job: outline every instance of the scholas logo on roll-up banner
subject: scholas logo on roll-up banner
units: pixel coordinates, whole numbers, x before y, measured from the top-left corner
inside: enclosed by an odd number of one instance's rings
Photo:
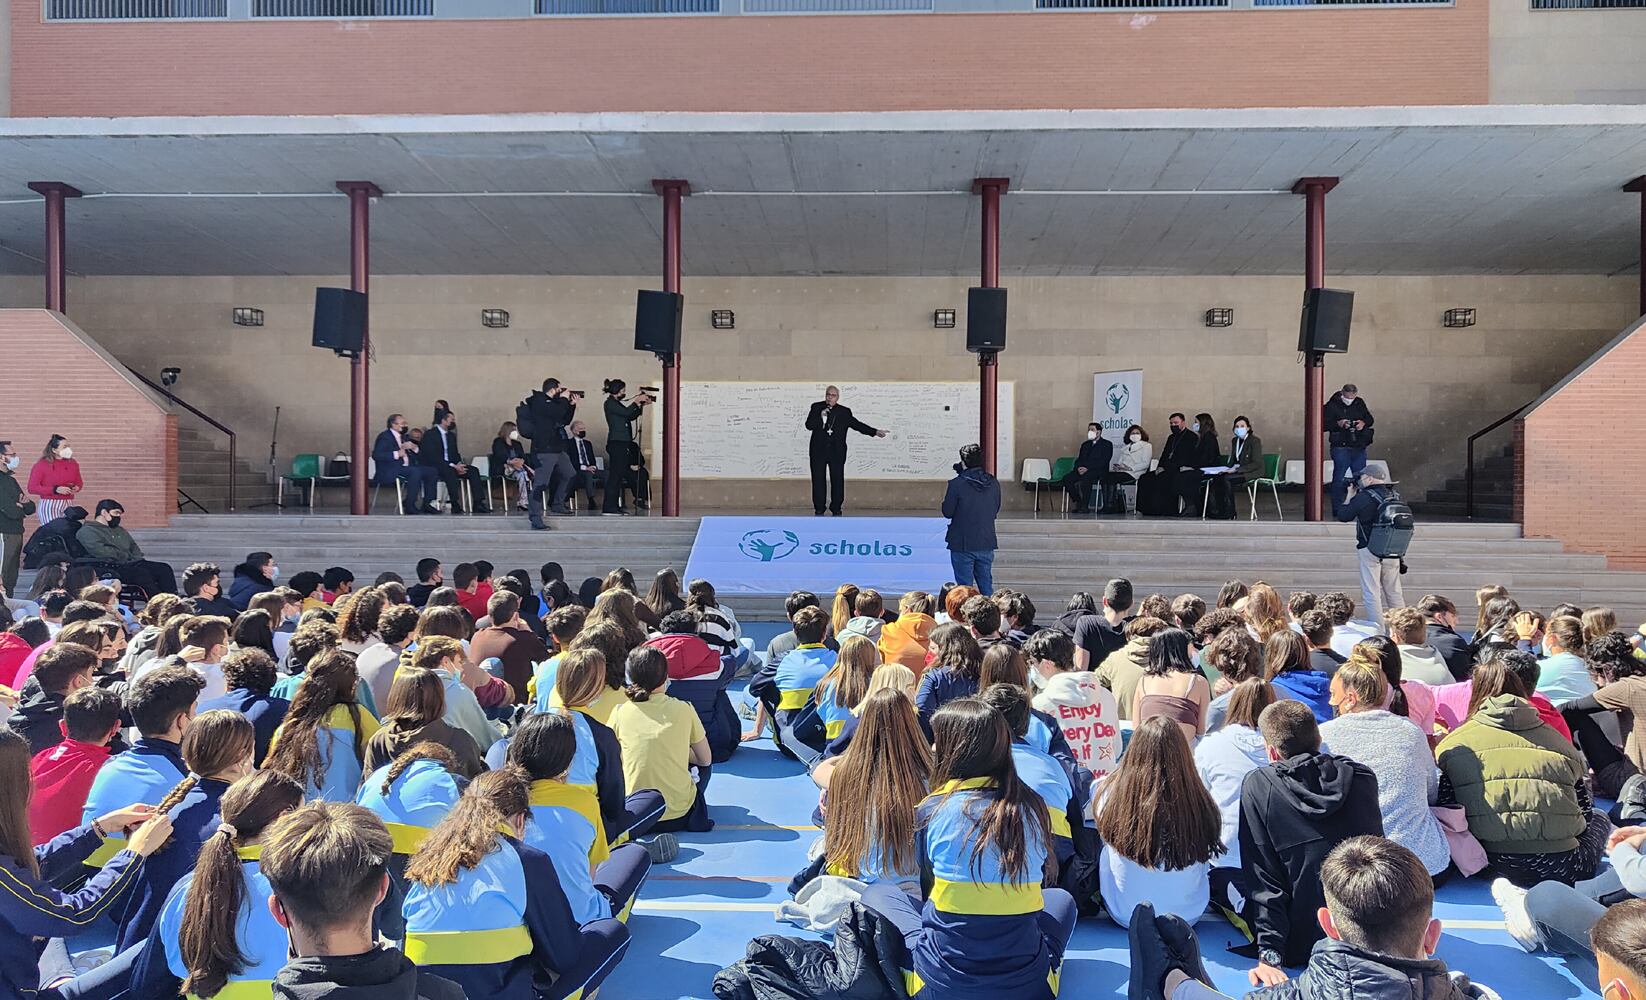
[[[1117,415],[1126,409],[1131,400],[1131,394],[1128,386],[1122,382],[1115,382],[1108,387],[1105,400],[1112,413]]]
[[[748,558],[762,562],[771,562],[788,557],[801,548],[801,539],[795,532],[781,529],[756,529],[744,534],[738,544],[738,550]],[[845,555],[878,558],[910,558],[914,552],[913,546],[885,541],[852,542],[842,539],[837,541],[815,542],[807,544],[807,551],[812,555]]]

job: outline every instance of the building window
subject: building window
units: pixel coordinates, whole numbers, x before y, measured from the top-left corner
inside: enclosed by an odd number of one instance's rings
[[[362,18],[385,17],[432,17],[434,13],[434,0],[254,0],[252,16],[268,18]]]
[[[720,12],[720,0],[536,0],[536,13],[540,15],[635,15],[658,14],[714,14]]]
[[[137,20],[226,18],[228,0],[48,0],[46,7],[46,20]]]

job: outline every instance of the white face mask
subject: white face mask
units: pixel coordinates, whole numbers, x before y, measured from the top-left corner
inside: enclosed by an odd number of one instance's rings
[[[1141,435],[1135,433],[1128,436],[1128,441],[1135,444],[1141,441]]]
[[[58,457],[66,460],[72,458],[73,452],[72,448],[68,446],[63,446],[58,453]]]
[[[1094,441],[1098,439],[1100,435],[1096,430],[1090,430],[1087,435],[1088,440]]]
[[[18,466],[20,462],[20,456],[14,455],[7,457],[5,461],[7,470],[15,470]]]
[[[1249,433],[1249,428],[1243,427],[1234,427],[1234,433],[1237,438],[1243,439],[1247,437]]]
[[[278,566],[271,565],[269,572],[269,578],[271,581],[279,579],[280,572]]]
[[[520,441],[521,436],[518,430],[511,430],[509,434],[509,440],[514,441]]]
[[[1190,430],[1196,433],[1199,433],[1201,429],[1201,424],[1197,421],[1190,425]]]

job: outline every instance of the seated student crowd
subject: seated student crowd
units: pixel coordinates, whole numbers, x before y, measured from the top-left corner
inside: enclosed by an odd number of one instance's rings
[[[711,755],[698,709],[668,696],[669,658],[648,644],[625,593],[606,600],[585,629],[561,633],[552,709],[513,720],[506,740],[479,708],[479,694],[501,687],[504,705],[518,698],[511,683],[478,670],[463,648],[474,632],[460,609],[439,603],[406,622],[393,587],[351,589],[345,573],[331,573],[333,607],[310,608],[291,637],[290,675],[278,682],[269,637],[240,627],[269,620],[266,608],[240,612],[233,630],[223,618],[190,615],[171,598],[149,617],[151,655],[133,665],[105,640],[101,620],[82,618],[30,664],[31,711],[0,732],[0,793],[6,796],[0,887],[12,872],[15,914],[0,891],[0,939],[0,975],[10,996],[213,996],[225,991],[303,995],[301,961],[287,967],[287,953],[341,955],[318,941],[365,918],[357,968],[322,961],[323,975],[365,976],[349,984],[433,996],[418,984],[456,983],[474,995],[536,998],[592,994],[627,948],[626,918],[651,863],[679,850],[664,830],[712,828],[705,799]],[[77,977],[65,943],[103,914],[115,921],[116,958]],[[356,664],[387,632],[394,647],[382,725]],[[443,979],[407,974],[403,959],[371,945],[379,932]],[[496,621],[514,622],[508,589],[489,602]],[[468,711],[479,713],[483,744],[470,735]],[[283,868],[274,860],[280,843],[292,844]],[[697,602],[716,608],[701,586]],[[46,887],[85,883],[73,892]],[[732,629],[725,611],[715,628]]]
[[[1024,594],[906,593],[892,615],[879,592],[842,586],[829,616],[813,594],[790,595],[791,624],[749,686],[759,705],[754,729],[815,769],[822,848],[794,883],[853,878],[864,906],[896,929],[904,988],[924,1000],[961,995],[1052,996],[1076,915],[1107,914],[1158,960],[1132,970],[1156,996],[1208,996],[1189,925],[1210,908],[1238,918],[1255,948],[1258,995],[1323,997],[1345,961],[1418,982],[1444,981],[1428,916],[1435,882],[1486,867],[1519,942],[1584,957],[1636,911],[1645,825],[1613,832],[1593,789],[1616,793],[1615,819],[1645,822],[1646,665],[1600,613],[1530,614],[1501,593],[1485,600],[1478,637],[1464,641],[1443,597],[1388,612],[1389,638],[1351,621],[1354,603],[1341,594],[1280,596],[1265,584],[1229,586],[1212,612],[1194,595],[1133,597],[1129,581],[1110,581],[1100,602],[1078,594],[1055,626],[1040,629]],[[28,642],[21,709],[0,737],[0,775],[8,800],[0,888],[50,901],[43,912],[16,919],[0,892],[0,977],[20,994],[75,996],[125,988],[210,997],[240,982],[298,997],[306,985],[348,981],[386,996],[558,997],[593,992],[629,946],[625,920],[650,867],[679,850],[671,831],[712,829],[706,794],[714,762],[737,747],[725,689],[743,657],[735,618],[700,580],[683,608],[642,606],[621,567],[585,611],[567,589],[542,623],[553,647],[536,645],[514,575],[498,581],[478,625],[502,637],[496,677],[476,663],[478,598],[491,567],[462,563],[457,592],[420,564],[425,611],[392,581],[358,589],[339,567],[285,594],[273,587],[272,556],[253,554],[235,621],[206,614],[216,585],[191,571],[191,598],[156,597],[129,651],[111,596],[80,590],[55,641]],[[75,978],[63,943],[103,913],[118,927],[116,959]],[[306,603],[280,650],[275,624]],[[1594,968],[1631,975],[1602,951]],[[1459,679],[1452,636],[1471,656]],[[1454,856],[1446,835],[1479,847]]]

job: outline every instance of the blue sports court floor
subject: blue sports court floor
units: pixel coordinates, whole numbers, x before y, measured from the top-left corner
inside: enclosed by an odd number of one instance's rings
[[[786,882],[804,865],[807,847],[821,832],[810,823],[818,792],[798,764],[779,755],[769,740],[746,744],[728,764],[717,766],[708,793],[717,828],[710,834],[681,834],[681,853],[672,864],[654,867],[629,923],[634,937],[626,959],[600,992],[611,1000],[711,999],[711,981],[717,970],[743,957],[748,940],[763,934],[805,934],[772,918],[772,908],[786,897]],[[1548,955],[1527,955],[1509,938],[1485,881],[1456,881],[1440,889],[1436,913],[1445,926],[1438,957],[1496,990],[1505,1000],[1585,998],[1598,995],[1579,983],[1563,961]],[[1077,926],[1064,968],[1061,995],[1068,998],[1125,997],[1128,974],[1127,933],[1106,919],[1085,919]],[[1197,925],[1208,966],[1219,988],[1236,997],[1245,995],[1249,962],[1224,950],[1239,937],[1226,922],[1209,918]],[[758,633],[757,648],[764,648],[770,627]],[[751,638],[761,625],[749,623]]]

